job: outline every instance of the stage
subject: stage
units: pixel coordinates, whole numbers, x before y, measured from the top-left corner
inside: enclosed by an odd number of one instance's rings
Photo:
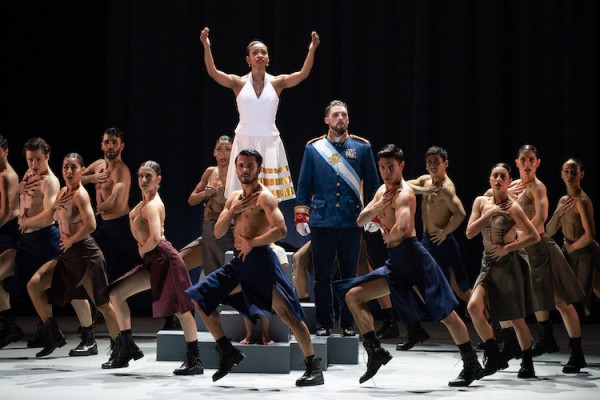
[[[441,324],[423,323],[431,335],[431,339],[406,352],[395,351],[396,339],[386,340],[385,347],[395,356],[373,379],[360,385],[358,381],[365,369],[366,355],[360,345],[359,365],[331,365],[324,373],[326,385],[307,388],[294,387],[295,380],[302,375],[302,371],[293,371],[289,374],[232,373],[215,383],[210,379],[215,370],[206,370],[204,375],[185,377],[172,375],[172,370],[180,366],[180,362],[156,361],[156,333],[162,326],[162,319],[134,318],[133,327],[136,342],[146,355],[141,360],[131,362],[128,368],[104,371],[100,365],[108,359],[109,340],[102,325],[98,330],[99,355],[86,357],[69,357],[67,352],[78,344],[75,319],[70,317],[57,317],[68,341],[67,345],[43,359],[35,359],[36,349],[27,349],[25,341],[11,344],[0,351],[1,399],[6,400],[23,399],[64,400],[73,399],[94,400],[129,399],[236,399],[249,398],[298,400],[315,399],[386,399],[390,398],[415,399],[447,398],[458,399],[570,399],[597,399],[600,392],[600,326],[592,324],[583,325],[583,342],[588,367],[579,375],[564,375],[561,370],[568,357],[566,337],[563,326],[555,324],[555,332],[561,351],[534,359],[538,379],[522,380],[515,377],[520,363],[512,359],[509,368],[474,383],[469,388],[449,388],[446,383],[457,376],[462,366],[456,347],[451,344],[450,337]],[[17,319],[29,338],[33,333],[36,321],[32,316]],[[481,363],[483,356],[482,351],[477,351]]]

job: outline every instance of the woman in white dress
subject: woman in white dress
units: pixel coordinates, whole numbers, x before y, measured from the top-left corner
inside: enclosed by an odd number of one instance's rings
[[[266,69],[269,63],[268,47],[260,41],[251,41],[246,50],[246,60],[252,71],[244,76],[224,73],[216,68],[210,47],[209,28],[204,28],[199,38],[204,48],[204,60],[209,76],[222,86],[232,89],[235,95],[240,119],[237,127],[231,154],[236,155],[244,148],[253,148],[263,156],[263,163],[259,178],[260,182],[270,190],[281,201],[295,198],[295,194],[285,150],[275,123],[280,94],[284,89],[294,87],[307,78],[313,66],[315,52],[320,42],[317,32],[312,32],[307,56],[300,71],[274,76],[267,74]],[[225,187],[225,197],[235,190],[242,189],[236,175],[235,157],[231,157]]]

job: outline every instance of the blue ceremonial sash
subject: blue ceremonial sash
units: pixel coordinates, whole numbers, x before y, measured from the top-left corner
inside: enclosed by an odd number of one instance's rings
[[[323,138],[313,143],[314,147],[321,156],[332,168],[335,172],[339,174],[342,178],[350,187],[354,192],[362,207],[364,207],[363,201],[360,194],[361,180],[357,173],[344,157],[341,156],[327,138]]]

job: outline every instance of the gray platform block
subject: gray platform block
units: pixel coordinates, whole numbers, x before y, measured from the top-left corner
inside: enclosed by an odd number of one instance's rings
[[[311,338],[316,357],[321,358],[321,366],[322,370],[327,370],[328,365],[327,342],[327,337],[318,337],[313,335]],[[292,370],[300,370],[304,371],[306,367],[305,368],[304,356],[297,342],[293,336],[290,342],[290,365]]]
[[[333,334],[327,338],[327,348],[328,360],[330,364],[358,364],[359,336],[345,337],[338,334]]]
[[[243,316],[234,310],[224,310],[220,312],[221,322],[226,335],[234,341],[240,342],[245,337],[246,334]],[[273,314],[269,324],[269,334],[272,340],[276,342],[288,342],[290,338],[290,332],[288,327],[281,320],[277,315]],[[260,321],[253,325],[253,336],[256,338],[260,338],[262,334],[262,325]]]
[[[305,322],[308,328],[311,333],[316,333],[316,318],[315,307],[314,303],[301,303],[302,308],[305,314]]]
[[[186,353],[186,344],[183,331],[171,330],[159,330],[156,336],[157,340],[157,346],[156,355],[157,361],[183,361]],[[199,334],[199,341],[201,332]],[[202,360],[204,360],[201,355]]]
[[[240,364],[233,367],[232,372],[251,373],[290,373],[290,343],[276,343],[268,346],[262,345],[243,345],[233,342],[232,344],[247,356]],[[157,361],[183,361],[185,356],[186,348],[185,339],[182,331],[166,331],[160,330],[157,335]],[[218,369],[219,356],[216,350],[216,344],[211,334],[206,332],[198,332],[198,345],[201,359],[203,364],[206,369]]]

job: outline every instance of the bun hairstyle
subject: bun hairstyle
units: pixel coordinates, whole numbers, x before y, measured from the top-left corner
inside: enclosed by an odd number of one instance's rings
[[[521,146],[519,149],[517,156],[521,153],[525,151],[531,151],[535,154],[536,158],[539,158],[539,153],[538,149],[535,146],[528,144]]]
[[[226,135],[222,135],[217,139],[216,143],[217,143],[225,141],[228,142],[232,144],[233,142],[233,138],[230,136]]]
[[[260,44],[261,44],[268,48],[265,43],[259,40],[252,40],[248,45],[246,49],[246,56],[249,56],[250,52],[250,48],[255,45]]]
[[[81,155],[75,152],[71,152],[73,153],[69,153],[62,159],[72,158],[76,160],[79,165],[79,166],[83,168],[85,165],[84,166],[84,161]]]
[[[142,163],[139,168],[146,167],[150,168],[154,170],[158,176],[161,176],[161,169],[160,165],[156,162],[151,160],[149,160]]]
[[[498,163],[494,165],[491,170],[493,170],[495,168],[502,168],[506,169],[509,174],[511,173],[511,167],[506,163]]]

